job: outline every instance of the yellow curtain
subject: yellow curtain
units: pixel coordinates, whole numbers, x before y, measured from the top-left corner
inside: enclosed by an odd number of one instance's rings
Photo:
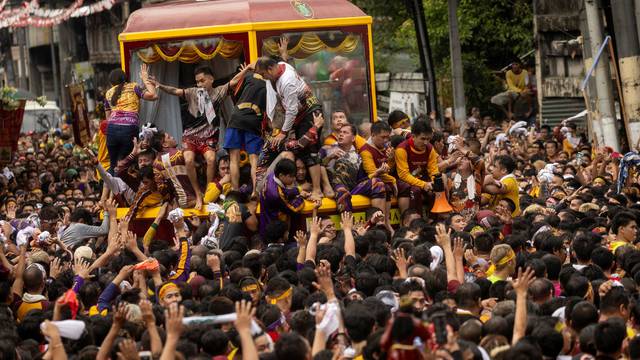
[[[320,51],[325,50],[336,53],[350,53],[357,49],[360,41],[359,36],[352,34],[347,35],[343,41],[337,47],[331,47],[322,41],[319,36],[314,33],[305,33],[293,48],[288,49],[288,54],[295,58],[304,58],[314,54]],[[264,41],[264,48],[269,55],[278,55],[278,44],[274,38],[271,38]]]
[[[228,41],[221,39],[217,44],[214,50],[209,53],[198,47],[196,43],[192,41],[184,42],[178,50],[174,53],[167,48],[164,49],[156,43],[148,48],[137,51],[138,57],[144,62],[149,64],[162,60],[169,62],[173,62],[177,60],[184,63],[195,63],[201,60],[210,60],[219,55],[226,59],[237,58],[243,52],[243,43],[235,41]]]

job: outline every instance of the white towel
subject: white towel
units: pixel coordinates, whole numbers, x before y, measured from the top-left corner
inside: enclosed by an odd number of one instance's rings
[[[267,115],[272,122],[274,119],[276,106],[278,101],[277,93],[272,84],[268,79],[266,82],[266,98],[267,102],[266,106],[267,110]]]
[[[224,217],[224,210],[218,204],[212,203],[208,203],[207,210],[212,213],[216,214],[213,223],[210,227],[206,236],[201,239],[201,244],[205,246],[210,249],[219,249],[219,239],[215,235],[220,222],[219,217],[221,213]]]
[[[23,245],[27,245],[30,237],[32,236],[34,231],[35,231],[35,227],[29,226],[19,231],[16,237],[16,243],[19,247]]]
[[[509,133],[511,135],[522,135],[527,136],[528,134],[526,127],[529,124],[525,121],[520,121],[516,123],[510,128]]]
[[[84,321],[76,320],[64,320],[60,321],[51,321],[51,323],[57,327],[61,337],[73,340],[78,340],[82,335],[85,329],[86,325]],[[44,329],[44,321],[39,328]]]
[[[158,130],[156,127],[152,127],[153,124],[149,122],[146,123],[141,126],[141,130],[139,134],[139,139],[149,141],[156,134]]]
[[[434,246],[430,248],[430,252],[432,256],[432,261],[430,265],[430,270],[433,271],[437,268],[440,263],[441,263],[444,256],[443,249],[438,246]]]
[[[473,175],[470,175],[467,179],[467,184],[468,199],[471,200],[475,199],[475,193],[476,189],[475,184],[475,179]],[[454,184],[454,188],[456,188],[461,184],[462,180],[462,176],[458,173],[454,176],[453,182]]]
[[[456,147],[455,141],[461,136],[457,135],[450,135],[447,140],[448,146],[448,152],[449,154],[453,153]]]
[[[174,224],[184,217],[184,212],[181,208],[177,208],[172,210],[171,210],[167,216],[167,220],[171,223]]]
[[[230,314],[219,315],[197,316],[185,317],[182,319],[182,323],[187,326],[191,325],[200,324],[221,324],[230,323],[234,322],[237,318],[237,313],[228,313]],[[263,333],[262,328],[252,319],[251,328],[251,334],[255,336],[256,335]]]
[[[211,99],[208,93],[205,89],[198,88],[196,93],[198,102],[198,114],[200,117],[203,113],[206,117],[207,121],[208,121],[210,125],[216,116],[215,110]]]
[[[322,331],[326,338],[338,329],[339,325],[340,309],[337,303],[333,302],[329,302],[323,305],[317,304],[322,307],[326,307],[326,311],[322,320],[320,324],[316,325],[316,328]]]

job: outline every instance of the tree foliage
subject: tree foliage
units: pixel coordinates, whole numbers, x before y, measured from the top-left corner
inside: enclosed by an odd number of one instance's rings
[[[533,49],[533,13],[531,0],[493,0],[489,1],[467,0],[459,0],[458,13],[459,32],[463,58],[465,93],[467,100],[467,107],[476,106],[486,107],[490,97],[501,90],[501,82],[494,72],[508,65],[517,56],[521,56]],[[418,49],[413,21],[404,1],[352,0],[355,4],[374,17],[374,45],[376,70],[382,72],[393,72],[393,66],[388,61],[389,54],[403,51],[409,53],[416,69],[419,69]],[[446,106],[451,104],[448,16],[447,0],[423,0],[432,54],[442,102]]]

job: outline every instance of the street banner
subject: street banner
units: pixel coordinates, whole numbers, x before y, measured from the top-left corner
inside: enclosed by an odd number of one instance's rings
[[[24,114],[25,101],[20,101],[19,106],[15,109],[3,109],[0,105],[0,164],[5,165],[11,163],[14,155],[17,150],[18,140],[20,135],[20,131]]]
[[[72,124],[75,143],[81,147],[85,146],[91,142],[91,133],[89,120],[87,112],[84,94],[84,89],[82,84],[70,84],[68,87],[72,104],[73,121]]]

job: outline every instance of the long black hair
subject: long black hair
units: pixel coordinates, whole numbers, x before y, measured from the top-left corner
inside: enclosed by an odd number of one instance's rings
[[[109,76],[109,80],[112,86],[117,86],[110,100],[110,103],[112,107],[116,105],[119,98],[122,92],[124,86],[127,80],[126,75],[121,69],[115,69],[110,72]]]

